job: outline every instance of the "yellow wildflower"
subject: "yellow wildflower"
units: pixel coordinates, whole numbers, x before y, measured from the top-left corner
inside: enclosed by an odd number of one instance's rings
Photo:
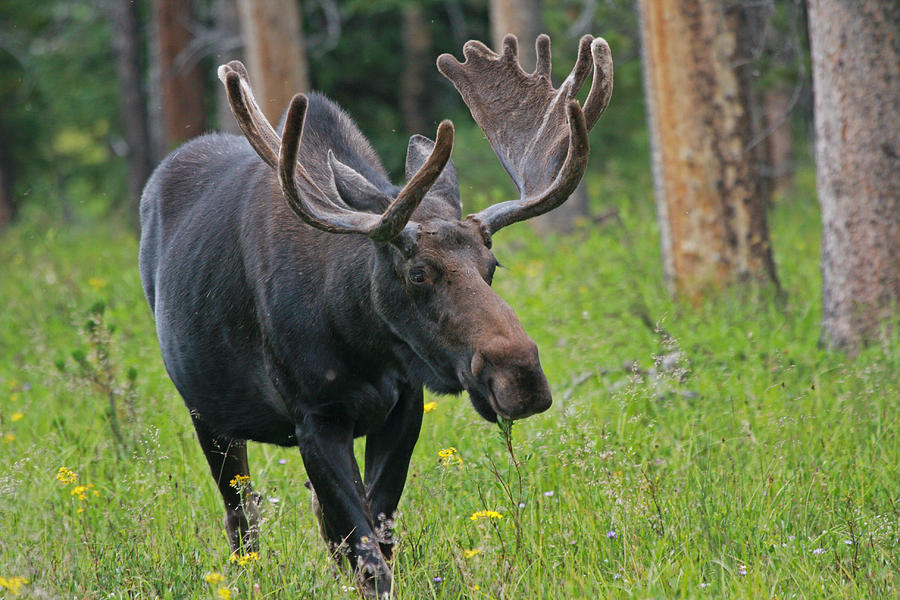
[[[503,515],[495,511],[489,510],[481,510],[473,513],[470,518],[471,521],[477,521],[483,519],[494,519],[499,520],[503,518]]]
[[[87,500],[87,493],[91,491],[94,496],[99,496],[99,492],[95,489],[94,490],[94,485],[89,483],[85,485],[78,485],[72,488],[69,495],[76,497],[80,500]]]
[[[4,444],[8,444],[13,442],[16,439],[15,434],[9,433],[5,434],[4,434],[2,439]]]
[[[245,566],[251,562],[255,562],[259,560],[259,556],[258,552],[251,552],[244,554],[239,554],[236,552],[230,555],[229,560],[230,562],[235,563],[235,562],[240,566]]]
[[[25,415],[21,412],[16,412],[11,415],[11,421],[13,422],[17,422],[23,419]]]
[[[445,467],[452,465],[461,465],[463,461],[459,456],[456,448],[451,446],[451,447],[439,450],[438,454],[441,465]]]
[[[223,582],[226,578],[221,573],[215,572],[209,572],[204,575],[204,580],[209,584],[215,586]]]
[[[425,413],[429,413],[437,409],[438,407],[438,403],[434,401],[432,401],[425,403],[423,407]]]
[[[70,470],[62,465],[59,469],[56,475],[56,478],[58,482],[64,485],[75,484],[78,480],[78,474],[75,472]]]
[[[98,291],[103,288],[107,286],[107,282],[104,278],[98,277],[91,277],[88,281],[88,285]]]
[[[250,477],[246,475],[237,475],[231,479],[229,483],[231,487],[238,488],[250,483]]]
[[[4,588],[9,591],[10,595],[18,595],[21,591],[21,587],[30,582],[25,577],[17,576],[8,578],[0,576],[0,588]]]
[[[476,548],[474,549],[468,549],[463,551],[463,554],[466,559],[472,558],[477,555],[483,552],[481,548]]]
[[[224,587],[218,589],[216,594],[218,599],[225,600],[230,600],[232,593],[231,589]]]

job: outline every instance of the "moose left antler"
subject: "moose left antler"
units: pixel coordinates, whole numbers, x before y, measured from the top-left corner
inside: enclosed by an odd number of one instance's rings
[[[612,61],[609,47],[604,39],[586,35],[580,39],[578,58],[572,71],[557,90],[551,83],[550,37],[540,34],[535,43],[537,60],[534,73],[524,73],[518,62],[518,44],[515,36],[507,35],[503,43],[503,52],[500,56],[478,41],[468,41],[462,49],[467,62],[461,63],[449,54],[442,54],[437,61],[438,70],[454,84],[521,194],[520,199],[493,205],[474,216],[492,233],[510,224],[540,215],[562,204],[574,190],[584,174],[589,154],[588,133],[608,105],[613,85]],[[583,110],[574,99],[587,77],[593,62],[593,82]]]

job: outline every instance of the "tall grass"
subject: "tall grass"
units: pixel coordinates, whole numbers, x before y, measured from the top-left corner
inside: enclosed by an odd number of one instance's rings
[[[777,301],[768,290],[740,286],[696,308],[670,301],[664,291],[653,212],[649,198],[628,196],[626,184],[590,188],[619,206],[620,220],[580,227],[573,235],[537,240],[525,225],[498,234],[495,251],[503,265],[494,282],[538,344],[555,397],[552,410],[514,425],[509,442],[498,428],[481,421],[463,398],[434,397],[437,408],[427,414],[401,507],[395,572],[400,598],[761,597],[897,597],[900,593],[900,451],[897,404],[900,342],[886,339],[853,359],[819,349],[820,295],[817,215],[813,199],[801,189],[778,204],[772,218],[774,248],[787,299]],[[264,494],[261,551],[258,560],[230,561],[220,503],[181,400],[167,380],[138,278],[134,237],[98,225],[48,228],[31,219],[0,239],[0,581],[0,597],[73,598],[349,598],[355,595],[350,578],[335,572],[316,533],[299,452],[257,444],[249,448],[254,487]],[[462,462],[438,456],[452,446]]]

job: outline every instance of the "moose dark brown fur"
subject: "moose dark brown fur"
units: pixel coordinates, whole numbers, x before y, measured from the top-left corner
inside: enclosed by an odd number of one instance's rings
[[[417,134],[409,140],[405,188],[392,185],[372,148],[348,116],[321,94],[296,95],[289,108],[281,137],[266,120],[253,98],[244,66],[234,61],[218,70],[245,137],[210,133],[172,152],[152,175],[142,196],[140,268],[147,299],[154,314],[165,367],[186,404],[226,508],[226,528],[232,549],[257,549],[257,510],[250,486],[232,486],[233,478],[249,475],[246,439],[299,448],[318,506],[320,530],[334,553],[350,558],[361,590],[369,597],[391,594],[392,516],[397,508],[423,416],[423,385],[442,395],[467,391],[476,411],[488,421],[522,418],[548,409],[552,397],[534,345],[510,307],[490,287],[497,262],[491,251],[491,236],[501,227],[547,212],[567,199],[583,175],[588,155],[588,132],[607,105],[612,87],[612,64],[606,41],[584,36],[574,70],[557,90],[550,81],[550,38],[538,37],[536,72],[526,75],[518,64],[516,39],[509,35],[499,56],[477,41],[464,45],[465,64],[442,54],[437,68],[454,83],[522,195],[462,219],[456,173],[450,158],[454,127],[447,121],[440,124],[435,143]],[[364,481],[353,454],[353,438],[367,435]],[[593,82],[583,110],[573,98],[593,69]]]

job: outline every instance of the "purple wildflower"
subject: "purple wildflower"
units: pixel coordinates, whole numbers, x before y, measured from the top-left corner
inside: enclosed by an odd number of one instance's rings
[[[824,553],[826,551],[821,547],[820,547],[813,549],[812,552],[815,555],[820,555]]]
[[[606,533],[606,537],[610,539],[614,539],[618,536],[617,535],[616,531],[612,530],[611,530]]]

